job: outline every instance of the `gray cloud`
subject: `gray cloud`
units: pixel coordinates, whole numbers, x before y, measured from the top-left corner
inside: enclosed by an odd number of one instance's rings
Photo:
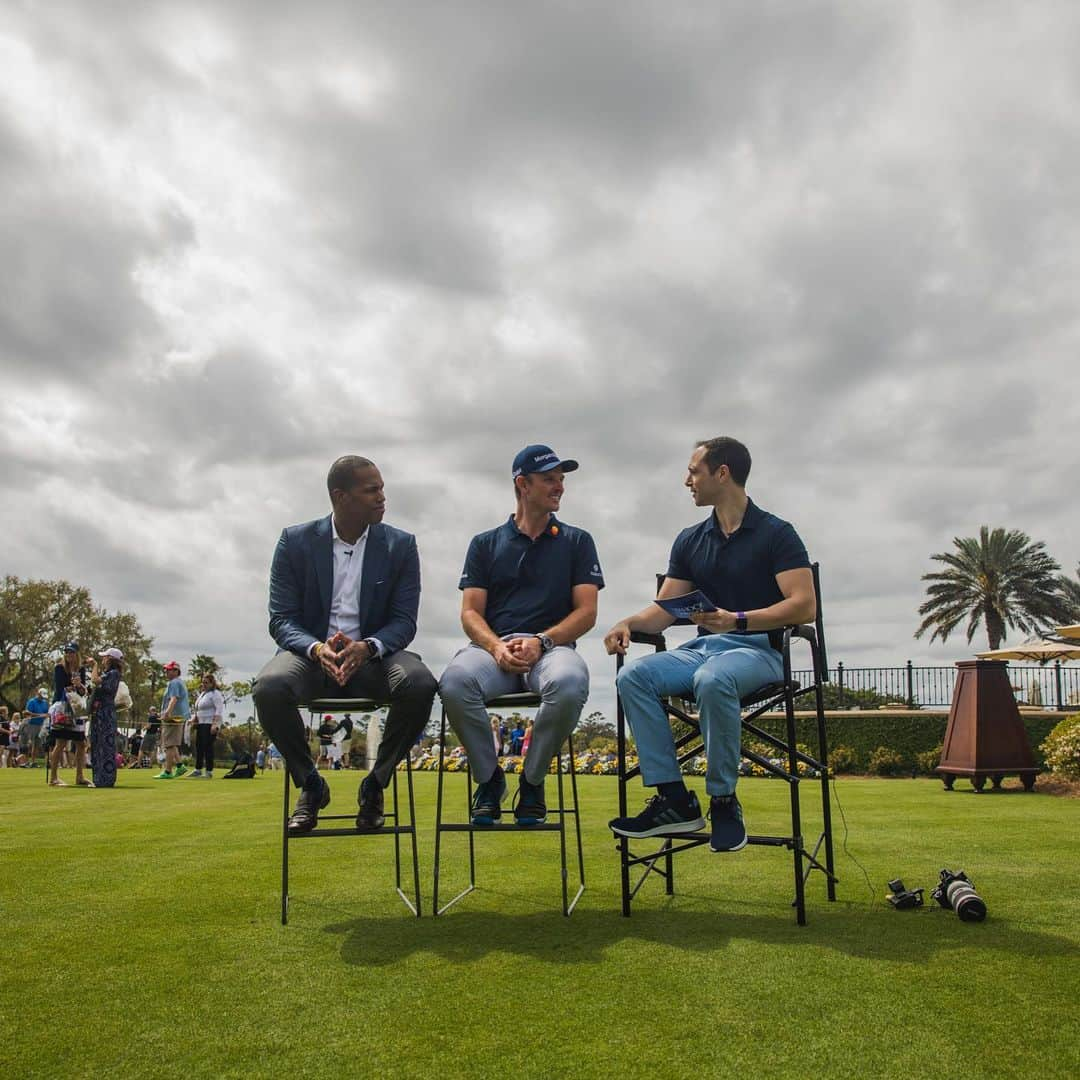
[[[119,2],[12,11],[0,90],[0,390],[8,409],[0,433],[0,494],[14,521],[6,572],[79,577],[102,603],[133,608],[166,653],[214,652],[238,675],[255,671],[272,649],[265,630],[266,569],[280,527],[326,513],[325,468],[343,451],[371,455],[387,477],[391,521],[417,533],[425,565],[419,650],[439,670],[459,640],[457,579],[468,538],[510,513],[509,461],[522,444],[542,440],[583,462],[568,486],[563,516],[595,533],[607,578],[600,623],[640,607],[678,529],[700,518],[680,484],[692,441],[727,430],[749,442],[755,458],[751,495],[797,525],[823,567],[834,657],[849,664],[954,659],[966,649],[911,641],[928,556],[985,522],[1030,530],[1068,568],[1080,559],[1068,498],[1071,461],[1061,427],[1078,390],[1075,297],[1080,283],[1076,175],[1080,19],[1071,6],[874,9],[836,3],[745,5],[417,5],[229,3],[207,7]],[[595,636],[583,645],[600,707],[611,705],[610,667]],[[84,503],[99,518],[84,531]]]

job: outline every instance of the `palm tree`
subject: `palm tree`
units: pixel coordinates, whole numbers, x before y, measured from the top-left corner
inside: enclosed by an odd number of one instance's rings
[[[1071,578],[1066,575],[1061,575],[1059,579],[1059,589],[1069,609],[1066,621],[1072,623],[1080,621],[1080,566],[1078,564],[1076,578]]]
[[[955,550],[930,556],[948,569],[923,575],[922,580],[929,582],[926,599],[917,611],[925,618],[914,635],[917,639],[932,628],[931,642],[939,638],[943,641],[966,618],[966,638],[970,644],[980,623],[984,623],[990,649],[998,649],[1009,627],[1036,634],[1067,618],[1070,606],[1062,590],[1059,564],[1046,552],[1043,542],[1034,542],[1021,530],[990,529],[983,525],[979,537],[954,538]]]

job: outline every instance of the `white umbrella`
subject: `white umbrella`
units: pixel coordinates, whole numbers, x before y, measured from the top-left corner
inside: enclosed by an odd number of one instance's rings
[[[1056,660],[1063,661],[1080,658],[1080,641],[1073,643],[1036,638],[1013,646],[977,653],[976,657],[982,659],[1031,661],[1043,664]]]

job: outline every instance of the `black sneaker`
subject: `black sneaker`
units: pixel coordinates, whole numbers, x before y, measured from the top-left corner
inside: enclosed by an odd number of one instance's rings
[[[547,809],[544,800],[544,784],[535,785],[527,781],[523,773],[519,781],[519,787],[515,800],[513,811],[516,824],[520,826],[531,826],[543,824],[546,820]]]
[[[711,798],[710,812],[711,828],[710,850],[715,853],[738,851],[747,845],[748,839],[743,819],[741,806],[736,796],[733,794],[728,796],[715,796]]]
[[[474,826],[492,826],[501,816],[501,804],[507,792],[507,785],[502,768],[497,766],[495,772],[488,781],[478,784],[473,798],[471,819]]]
[[[647,800],[645,811],[634,817],[616,818],[609,822],[609,828],[616,834],[632,838],[644,838],[658,835],[692,833],[701,830],[705,824],[697,796],[692,790],[685,801],[670,799],[658,794]]]
[[[360,808],[356,818],[356,828],[361,831],[374,831],[382,828],[385,822],[383,789],[374,776],[369,774],[362,782],[359,788],[358,799]]]

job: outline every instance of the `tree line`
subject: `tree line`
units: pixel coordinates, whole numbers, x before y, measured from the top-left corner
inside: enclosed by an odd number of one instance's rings
[[[149,706],[158,704],[164,686],[163,661],[153,655],[153,638],[145,632],[134,614],[120,611],[110,613],[94,603],[89,590],[66,581],[25,580],[7,574],[0,592],[0,701],[12,711],[21,710],[29,697],[42,685],[52,693],[53,672],[67,642],[76,641],[87,660],[105,648],[115,646],[125,654],[123,676],[133,697],[132,718],[139,721],[146,716]],[[226,681],[224,671],[212,656],[199,653],[188,666],[186,682],[194,697],[203,673],[215,675],[228,702],[250,695],[251,681]]]

